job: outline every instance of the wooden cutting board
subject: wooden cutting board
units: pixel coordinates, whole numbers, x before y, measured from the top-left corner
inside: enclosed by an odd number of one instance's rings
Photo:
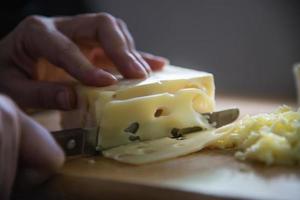
[[[234,159],[231,152],[205,150],[203,151],[179,158],[142,166],[135,166],[119,163],[115,161],[107,159],[101,156],[95,157],[82,157],[68,160],[62,170],[54,177],[36,191],[34,195],[37,199],[42,198],[47,199],[165,199],[179,200],[198,199],[270,199],[300,199],[300,167],[288,167],[276,166],[268,167],[260,164],[241,162]],[[278,106],[284,103],[295,107],[295,102],[288,100],[276,100],[252,98],[230,97],[217,97],[217,104],[219,109],[234,107],[239,107],[241,110],[241,115],[248,114],[253,114],[263,112],[270,112]],[[36,115],[35,118],[51,130],[55,130],[59,129],[59,116],[57,112]]]

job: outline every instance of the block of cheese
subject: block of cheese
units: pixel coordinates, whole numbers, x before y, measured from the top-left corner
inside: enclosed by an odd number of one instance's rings
[[[129,144],[120,146],[103,151],[103,156],[122,162],[135,165],[144,164],[160,161],[185,155],[198,151],[209,145],[211,143],[216,141],[221,135],[217,133],[215,129],[210,130],[197,132],[187,134],[182,137],[176,138],[165,137],[163,138],[152,140],[140,142],[136,142]]]
[[[105,149],[138,141],[151,140],[166,137],[173,137],[177,129],[199,127],[197,128],[207,129],[211,128],[206,119],[199,113],[209,112],[213,111],[215,103],[214,96],[214,82],[212,74],[173,66],[167,66],[161,71],[153,73],[149,78],[141,80],[122,80],[117,84],[112,86],[99,88],[82,86],[78,86],[79,106],[78,110],[65,113],[62,116],[62,125],[64,128],[87,127],[92,127],[99,126],[100,135],[98,143],[101,148]]]

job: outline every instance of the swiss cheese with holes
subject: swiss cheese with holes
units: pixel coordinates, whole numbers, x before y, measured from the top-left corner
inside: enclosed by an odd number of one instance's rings
[[[166,66],[162,71],[154,72],[149,78],[141,80],[122,80],[118,84],[106,87],[99,88],[82,86],[78,86],[79,104],[78,110],[65,113],[62,116],[62,124],[64,128],[87,127],[92,127],[99,126],[100,135],[98,144],[102,149],[106,149],[132,143],[136,144],[137,142],[151,140],[168,137],[176,137],[176,130],[186,128],[210,129],[211,128],[206,119],[199,113],[210,112],[214,110],[215,101],[214,97],[215,89],[213,75],[209,73],[203,72],[172,66]]]
[[[103,151],[104,156],[108,157],[121,162],[132,164],[145,164],[172,158],[189,154],[200,150],[214,142],[223,135],[217,132],[217,129],[212,129],[204,131],[190,133],[178,138],[174,138],[166,137],[158,139],[139,142],[134,143],[120,146]]]

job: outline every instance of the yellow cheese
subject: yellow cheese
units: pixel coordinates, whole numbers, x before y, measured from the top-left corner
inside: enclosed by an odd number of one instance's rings
[[[79,109],[62,115],[62,124],[64,128],[85,127],[89,127],[100,126],[100,135],[99,144],[103,149],[134,142],[136,140],[148,140],[170,136],[173,129],[176,128],[201,127],[205,129],[210,128],[206,120],[200,113],[213,111],[215,102],[214,99],[214,83],[212,74],[171,66],[167,66],[162,71],[153,73],[149,78],[142,80],[123,80],[113,86],[98,88],[82,86],[78,86],[79,102]]]
[[[236,149],[235,155],[237,159],[258,161],[268,164],[293,164],[300,163],[300,111],[296,112],[285,106],[272,113],[253,116],[247,116],[237,122],[215,130],[200,113],[214,111],[214,83],[212,74],[172,66],[168,66],[162,71],[154,73],[148,78],[143,80],[122,80],[117,84],[112,86],[99,88],[78,86],[79,106],[78,110],[62,114],[62,124],[64,128],[87,127],[100,126],[98,145],[102,147],[104,156],[123,162],[133,164],[143,164],[162,160],[184,155],[201,150],[205,147],[223,149],[231,148]],[[175,129],[196,128],[209,129],[205,131],[186,134],[179,138],[184,140],[172,138]]]
[[[207,103],[208,102],[206,94],[200,90],[192,88],[193,89],[183,89],[173,94],[169,93],[165,93],[124,100],[118,100],[112,101],[106,104],[103,109],[103,116],[100,122],[100,143],[101,147],[106,148],[120,145],[132,142],[134,140],[150,140],[160,138],[167,136],[172,137],[171,131],[175,128],[180,129],[190,127],[201,127],[204,129],[212,128],[208,123],[206,118],[199,114],[197,103],[201,105],[202,101],[198,102],[195,100],[200,99]],[[156,114],[160,111],[160,115]],[[133,130],[130,130],[130,125]]]
[[[131,143],[131,144],[124,145],[106,150],[103,153],[104,156],[121,162],[138,165],[141,164],[145,164],[186,155],[200,150],[202,149],[220,137],[221,135],[216,133],[214,129],[206,131],[197,132],[184,135],[182,138],[172,138],[166,137],[158,139],[148,141]]]
[[[300,111],[295,112],[286,106],[282,106],[272,113],[268,114],[261,114],[254,116],[247,116],[239,121],[226,127],[223,127],[222,137],[209,147],[222,149],[227,148],[233,148],[237,149],[235,156],[241,160],[252,160],[265,163],[269,165],[274,164],[296,164],[300,162]]]

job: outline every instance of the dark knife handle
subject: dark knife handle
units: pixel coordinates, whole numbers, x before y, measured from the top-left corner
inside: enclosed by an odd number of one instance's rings
[[[85,142],[85,135],[87,134],[87,130],[79,128],[75,129],[70,129],[59,131],[51,132],[57,142],[65,152],[66,156],[72,156],[79,155],[83,154]]]

